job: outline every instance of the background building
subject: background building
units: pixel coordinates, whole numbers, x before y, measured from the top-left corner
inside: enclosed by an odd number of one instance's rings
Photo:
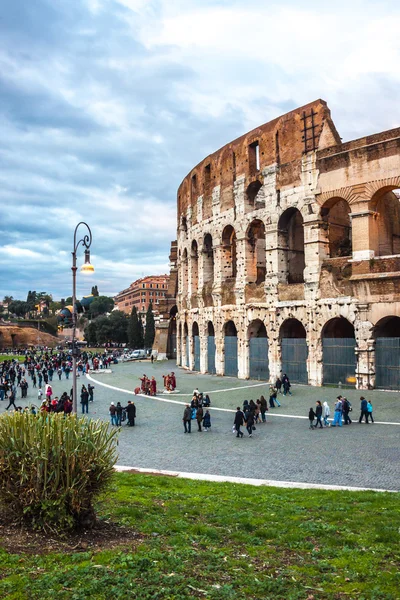
[[[177,363],[193,370],[243,378],[275,379],[283,370],[292,381],[316,385],[346,383],[365,389],[372,388],[400,389],[400,205],[397,191],[400,187],[400,129],[395,129],[342,144],[325,101],[318,100],[255,129],[207,157],[187,175],[178,189],[178,230]]]
[[[158,316],[159,310],[159,304],[164,300],[168,287],[168,283],[169,279],[168,275],[157,275],[155,276],[149,276],[139,279],[132,283],[129,287],[118,294],[114,297],[115,306],[118,310],[122,311],[130,315],[133,307],[136,306],[138,313],[145,314],[151,301],[153,308],[153,313]]]

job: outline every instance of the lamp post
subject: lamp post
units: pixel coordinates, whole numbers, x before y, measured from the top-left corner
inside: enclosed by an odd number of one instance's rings
[[[76,323],[77,319],[76,302],[76,282],[77,260],[77,249],[81,243],[85,249],[85,262],[80,271],[84,274],[91,274],[94,272],[94,268],[90,262],[90,248],[92,241],[92,234],[89,226],[84,222],[80,222],[76,227],[74,233],[74,243],[72,255],[72,280],[73,284],[72,303],[73,308],[72,319],[72,349],[73,371],[73,399],[73,412],[77,414],[77,386],[76,361],[78,354],[78,349],[76,345]],[[77,241],[77,230],[82,225],[87,228],[88,233],[85,234],[83,238]]]

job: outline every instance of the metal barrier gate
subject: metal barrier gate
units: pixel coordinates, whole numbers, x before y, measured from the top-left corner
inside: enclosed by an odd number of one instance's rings
[[[208,336],[207,341],[207,369],[208,373],[213,374],[217,373],[216,372],[215,359],[216,348],[215,341],[215,337],[213,336]]]
[[[230,376],[237,377],[238,373],[237,345],[237,336],[225,336],[225,375]]]
[[[375,386],[376,388],[385,389],[400,390],[400,338],[396,337],[387,338],[383,337],[376,338],[375,353],[375,369],[376,377]]]
[[[268,348],[268,337],[252,337],[249,341],[249,374],[250,378],[255,379],[269,380]]]
[[[307,384],[308,380],[307,365],[308,349],[307,343],[305,338],[282,338],[281,341],[282,365],[282,372],[287,374],[291,382]]]
[[[333,384],[338,385],[339,382],[349,385],[355,385],[355,375],[357,364],[357,358],[355,352],[356,342],[354,338],[323,338],[323,384]]]
[[[194,336],[194,371],[200,371],[200,340],[199,336]]]

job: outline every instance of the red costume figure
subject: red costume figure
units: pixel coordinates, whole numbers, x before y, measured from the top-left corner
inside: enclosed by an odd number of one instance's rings
[[[146,389],[146,384],[147,378],[145,374],[144,374],[142,378],[139,378],[141,382],[141,391],[145,393]]]
[[[165,376],[163,375],[164,385],[164,387],[168,392],[170,388],[169,378],[170,379],[169,375]]]
[[[152,397],[153,396],[155,396],[157,392],[156,391],[156,381],[154,377],[155,376],[153,376],[150,382],[150,388]]]
[[[171,372],[171,375],[169,377],[171,390],[174,391],[176,388],[176,378],[174,372]]]

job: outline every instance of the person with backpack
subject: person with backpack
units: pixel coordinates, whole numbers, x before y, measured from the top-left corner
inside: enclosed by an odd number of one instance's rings
[[[342,405],[343,414],[344,420],[344,425],[351,424],[352,422],[350,418],[349,413],[351,410],[351,405],[347,398],[343,398]]]
[[[335,411],[334,420],[331,426],[334,427],[337,425],[342,428],[342,396],[338,396],[335,405]]]
[[[203,423],[204,431],[208,432],[207,431],[211,428],[211,418],[209,410],[206,410],[203,419]]]
[[[367,425],[368,423],[368,404],[366,399],[362,396],[360,398],[361,404],[360,409],[361,411],[359,419],[359,422],[361,425],[363,417],[365,417],[365,421]]]
[[[314,423],[314,422],[316,415],[312,406],[310,408],[308,416],[310,425],[309,424],[309,429],[313,429],[312,430],[315,428]]]
[[[240,428],[244,423],[244,414],[240,407],[237,407],[237,409],[234,420],[234,427],[237,433],[236,437],[239,438],[239,437],[243,438],[243,433]]]
[[[367,406],[367,410],[368,416],[371,420],[373,424],[374,423],[373,414],[373,406],[371,401],[369,400],[368,399]]]
[[[120,402],[117,402],[116,409],[115,407],[116,420],[116,424],[117,426],[121,426],[122,422],[122,418],[123,408]]]
[[[322,421],[322,413],[323,411],[321,401],[318,400],[316,403],[316,407],[315,414],[317,422],[316,423],[315,428],[317,428],[319,423],[320,428],[323,428]]]

